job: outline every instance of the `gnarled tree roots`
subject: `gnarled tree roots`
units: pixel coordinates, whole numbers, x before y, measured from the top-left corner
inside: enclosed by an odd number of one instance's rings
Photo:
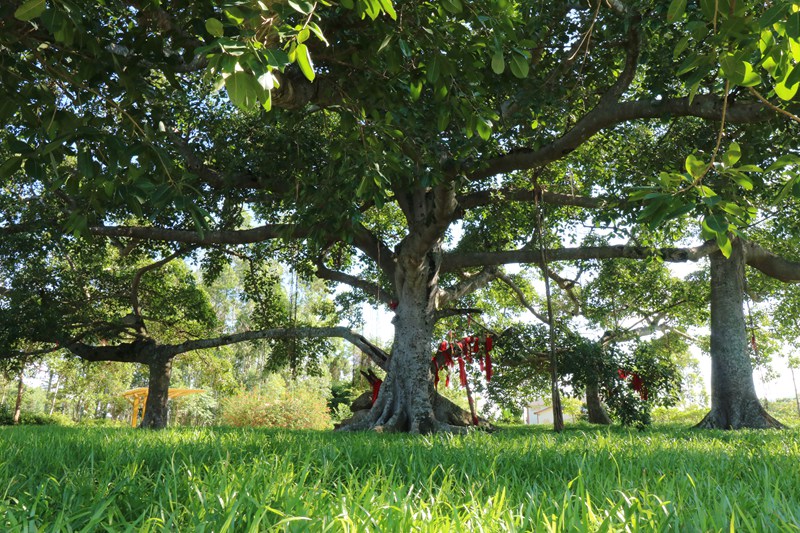
[[[433,409],[421,409],[414,415],[409,414],[415,403],[403,401],[403,394],[382,394],[372,409],[356,409],[370,399],[371,393],[367,392],[354,402],[354,416],[342,422],[336,430],[347,431],[405,432],[416,434],[424,434],[441,432],[452,433],[465,433],[477,429],[493,432],[496,428],[485,419],[479,418],[477,425],[473,424],[471,414],[435,391],[431,404]]]
[[[720,407],[714,408],[697,424],[693,427],[703,429],[742,429],[746,428],[759,429],[786,429],[785,425],[767,413],[765,409],[757,402],[748,402],[747,404],[734,406],[730,406],[726,409]]]

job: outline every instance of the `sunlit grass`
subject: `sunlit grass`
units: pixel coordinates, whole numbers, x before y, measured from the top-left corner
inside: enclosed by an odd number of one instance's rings
[[[412,437],[405,435],[351,434],[265,430],[177,429],[151,433],[126,429],[28,427],[0,429],[0,531],[69,530],[102,531],[259,531],[271,528],[290,531],[466,531],[729,530],[732,524],[740,531],[800,531],[800,435],[799,431],[707,432],[675,427],[637,431],[598,429],[585,426],[556,435],[544,429],[514,428],[490,435]]]

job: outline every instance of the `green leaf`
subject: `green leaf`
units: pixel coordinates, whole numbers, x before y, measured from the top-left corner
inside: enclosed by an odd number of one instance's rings
[[[448,111],[444,109],[441,110],[437,118],[437,126],[439,131],[442,132],[446,130],[449,124],[450,119],[450,115]]]
[[[711,214],[713,215],[708,215],[704,218],[704,222],[708,227],[708,228],[717,233],[721,233],[725,234],[728,230],[728,223],[727,219],[723,215],[717,214]]]
[[[94,168],[92,158],[88,152],[82,150],[78,152],[77,159],[77,168],[79,173],[84,176],[91,179],[94,175]]]
[[[689,42],[689,36],[687,35],[682,38],[676,45],[673,51],[673,60],[677,60],[680,55],[687,49]]]
[[[734,84],[742,86],[754,86],[761,83],[761,78],[754,70],[752,65],[748,62],[742,60],[732,55],[726,55],[720,61],[724,76]]]
[[[311,30],[318,39],[326,44],[326,46],[329,46],[329,43],[325,37],[321,29],[314,21],[309,22],[307,27]]]
[[[313,9],[313,5],[308,2],[300,0],[287,0],[287,3],[296,11],[304,15],[308,15]]]
[[[786,30],[787,36],[795,40],[800,39],[800,12],[795,12],[789,16],[785,26]]]
[[[225,86],[229,97],[232,103],[242,110],[251,110],[260,103],[258,96],[262,90],[257,80],[249,73],[240,71],[230,75],[225,80]]]
[[[666,213],[664,217],[663,222],[682,217],[695,209],[696,205],[693,203],[686,204],[678,203],[676,207]]]
[[[493,55],[491,61],[491,67],[494,73],[499,75],[503,73],[505,69],[505,63],[502,50],[498,48]]]
[[[684,15],[686,8],[687,0],[672,0],[668,8],[667,15],[667,22],[674,22],[679,19]]]
[[[510,68],[513,75],[518,78],[523,79],[527,78],[529,71],[529,64],[527,59],[524,55],[517,53],[512,53],[510,63]]]
[[[732,142],[729,147],[726,153],[722,156],[722,161],[725,166],[731,166],[738,162],[741,157],[741,149],[737,142]]]
[[[446,10],[452,14],[460,14],[463,10],[463,6],[460,0],[441,0],[442,7]]]
[[[728,237],[727,233],[717,233],[716,237],[716,241],[720,250],[724,257],[729,258],[732,252],[732,243]]]
[[[432,59],[427,69],[426,76],[427,80],[432,84],[436,83],[439,78],[441,66],[438,54],[432,58]]]
[[[222,37],[224,34],[224,27],[221,21],[214,18],[210,18],[206,20],[205,25],[206,31],[211,35],[215,37]]]
[[[296,37],[298,44],[305,43],[303,42],[307,41],[310,36],[310,30],[307,28],[303,28],[303,29],[299,31]]]
[[[12,156],[4,161],[0,167],[0,179],[6,179],[13,175],[20,168],[22,164],[23,160],[21,156]]]
[[[731,171],[730,174],[731,179],[743,188],[748,191],[753,189],[753,183],[751,179],[744,173],[735,171]]]
[[[793,67],[786,77],[784,83],[786,87],[790,87],[798,85],[800,82],[800,65],[794,65]]]
[[[797,93],[800,83],[795,83],[792,85],[787,84],[788,79],[784,77],[784,79],[777,83],[774,87],[775,94],[784,101],[788,101],[792,100]]]
[[[303,44],[297,45],[296,54],[296,61],[302,72],[309,81],[313,81],[315,78],[315,73],[313,67],[313,65],[307,46]]]
[[[409,85],[410,94],[412,101],[418,100],[421,94],[423,84],[421,80],[416,82],[411,82]]]
[[[44,13],[46,6],[45,0],[29,0],[22,4],[14,13],[14,17],[22,21],[29,21],[40,16]]]
[[[485,118],[479,118],[476,125],[477,131],[480,137],[485,141],[489,139],[491,135],[492,131],[492,122]]]
[[[687,171],[693,178],[698,179],[703,176],[706,171],[708,167],[707,163],[706,163],[698,158],[693,154],[690,154],[685,161],[685,167]]]
[[[766,169],[767,172],[783,168],[787,166],[800,164],[800,156],[793,154],[786,154],[781,156]]]
[[[781,19],[790,6],[788,3],[778,2],[778,3],[763,13],[763,14],[758,20],[759,27],[764,28],[771,27],[773,24]]]
[[[387,15],[394,20],[397,20],[397,15],[391,0],[379,0],[381,6],[383,10]]]

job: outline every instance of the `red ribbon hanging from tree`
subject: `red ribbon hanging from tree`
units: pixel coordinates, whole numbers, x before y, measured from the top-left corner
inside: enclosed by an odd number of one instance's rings
[[[378,397],[381,385],[382,385],[382,380],[378,379],[372,383],[372,404],[374,405]]]
[[[465,366],[465,362],[463,357],[459,356],[458,359],[459,368],[460,384],[462,387],[466,387],[467,383],[467,376]]]

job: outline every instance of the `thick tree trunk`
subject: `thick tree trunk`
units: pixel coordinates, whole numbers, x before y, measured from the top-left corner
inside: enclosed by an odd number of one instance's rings
[[[430,350],[433,325],[432,317],[426,312],[427,300],[426,280],[424,279],[408,280],[395,317],[395,334],[391,359],[387,375],[371,413],[371,428],[380,431],[408,431],[414,433],[430,433],[439,430],[433,407],[432,400],[434,392]]]
[[[599,393],[599,389],[597,384],[589,384],[586,388],[586,402],[588,414],[588,422],[595,424],[609,425],[612,423],[600,400]]]
[[[18,378],[18,383],[16,400],[14,413],[13,415],[12,424],[15,425],[19,424],[20,417],[21,413],[21,405],[23,396],[24,388],[23,372],[21,369]]]
[[[168,397],[170,382],[172,361],[172,357],[166,357],[154,355],[149,364],[149,379],[148,394],[145,406],[145,413],[139,427],[153,429],[161,429],[167,426],[168,402]]]
[[[758,400],[754,386],[743,306],[744,282],[744,257],[743,248],[738,238],[734,238],[731,256],[727,260],[719,251],[711,255],[711,348],[712,369],[711,380],[711,410],[696,427],[724,429],[757,428],[775,428],[784,426],[766,412]]]
[[[464,431],[473,423],[468,412],[465,418],[458,408],[450,409],[437,395],[434,386],[431,362],[432,351],[431,347],[438,273],[437,249],[427,252],[417,249],[415,253],[399,254],[396,267],[395,285],[398,302],[393,321],[395,328],[394,342],[386,378],[381,386],[379,395],[368,416],[354,423],[341,427],[346,430],[372,429],[378,431],[398,431],[422,434],[441,431]]]

